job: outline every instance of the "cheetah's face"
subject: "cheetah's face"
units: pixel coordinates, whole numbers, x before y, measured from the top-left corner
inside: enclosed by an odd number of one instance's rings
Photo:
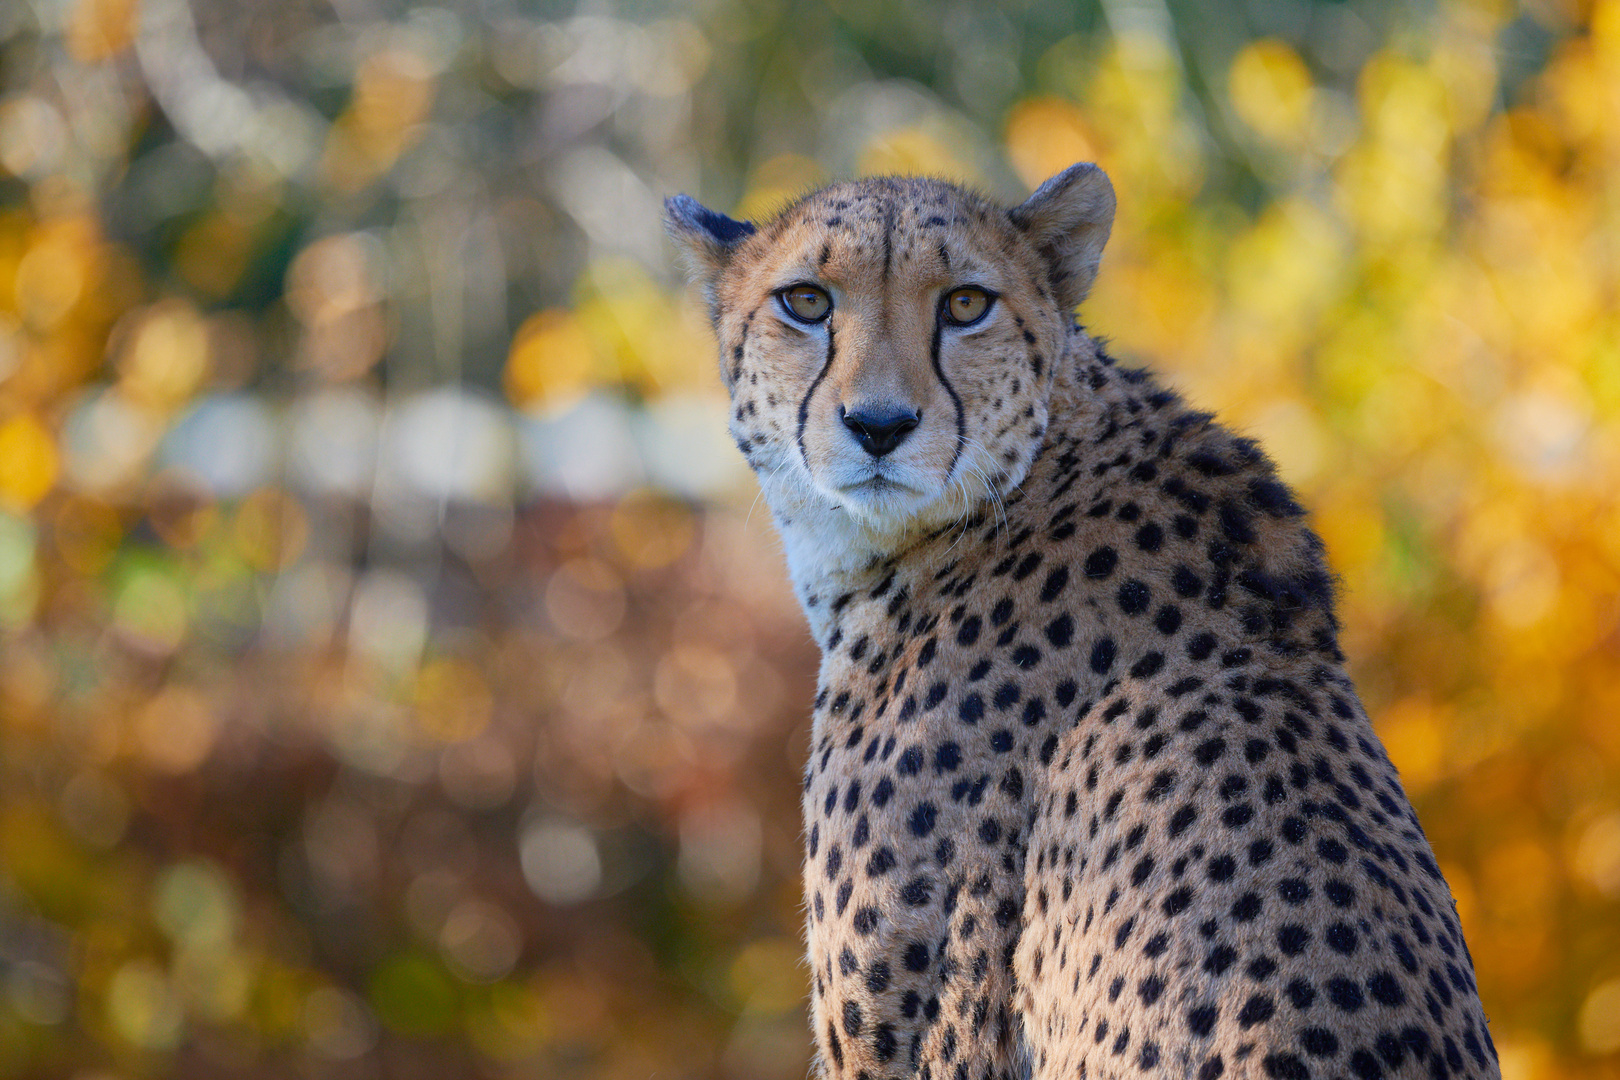
[[[1027,204],[1009,212],[951,185],[933,181],[879,179],[840,184],[811,195],[760,229],[719,216],[686,199],[670,200],[671,232],[683,243],[709,296],[722,352],[722,373],[732,397],[730,429],[780,511],[782,501],[820,503],[887,534],[941,524],[1014,487],[1025,475],[1047,427],[1047,393],[1074,307],[1090,284],[1112,216],[1113,197],[1105,175],[1091,166],[1078,166],[1049,182]]]

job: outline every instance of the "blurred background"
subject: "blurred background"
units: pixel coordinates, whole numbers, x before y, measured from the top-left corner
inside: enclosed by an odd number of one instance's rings
[[[1074,160],[1102,162],[1120,194],[1119,218],[1086,324],[1267,445],[1312,509],[1342,579],[1350,665],[1454,887],[1508,1080],[1620,1074],[1620,0],[1007,0],[463,1],[425,7],[384,0],[9,0],[0,7],[0,1077],[123,1080],[147,1077],[511,1077],[799,1080],[806,1068],[796,792],[816,659],[751,480],[728,442],[708,327],[674,271],[659,225],[660,198],[682,190],[737,216],[760,215],[829,177],[918,170],[968,180],[1010,201]]]

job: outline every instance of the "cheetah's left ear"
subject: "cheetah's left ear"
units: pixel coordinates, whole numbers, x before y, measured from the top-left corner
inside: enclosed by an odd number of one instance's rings
[[[1101,254],[1109,236],[1116,206],[1114,191],[1106,174],[1093,163],[1079,163],[1050,178],[1024,203],[1010,211],[1011,220],[1026,232],[1039,253],[1047,260],[1059,302],[1071,311],[1086,297],[1097,275]]]
[[[757,231],[751,222],[735,220],[723,214],[710,210],[687,195],[678,195],[665,200],[665,222],[668,233],[681,250],[689,279],[703,290],[712,312],[716,281],[741,243]]]

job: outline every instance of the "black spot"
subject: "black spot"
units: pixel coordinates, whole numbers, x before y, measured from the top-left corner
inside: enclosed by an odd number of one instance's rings
[[[1203,1005],[1190,1010],[1187,1015],[1187,1026],[1193,1035],[1200,1038],[1207,1037],[1213,1029],[1218,1016],[1218,1011],[1216,1007],[1211,1005]]]
[[[1104,637],[1096,642],[1092,650],[1089,661],[1091,670],[1097,674],[1105,674],[1113,665],[1116,654],[1116,647],[1114,641],[1110,638]]]
[[[1270,1018],[1275,1012],[1275,1003],[1269,995],[1257,994],[1250,997],[1245,1003],[1237,1015],[1237,1020],[1242,1028],[1247,1029]]]
[[[908,971],[920,973],[927,969],[929,962],[929,950],[927,945],[921,942],[914,941],[907,946],[903,955],[903,962]]]
[[[1113,547],[1104,546],[1093,551],[1086,559],[1084,565],[1084,573],[1088,578],[1101,579],[1108,577],[1113,571],[1119,559]]]
[[[1288,878],[1279,882],[1277,889],[1279,896],[1286,902],[1292,905],[1302,904],[1311,897],[1311,890],[1308,884],[1299,878]]]
[[[1330,948],[1339,953],[1346,956],[1354,954],[1358,945],[1358,940],[1356,931],[1343,922],[1338,922],[1329,926],[1324,934],[1324,939]]]
[[[1364,999],[1361,989],[1353,982],[1341,976],[1337,976],[1328,980],[1326,990],[1329,1000],[1342,1011],[1353,1013],[1363,1007]]]
[[[1173,815],[1168,826],[1168,835],[1172,838],[1178,837],[1192,825],[1196,818],[1196,810],[1190,805],[1183,805]]]
[[[1118,603],[1121,610],[1127,615],[1134,616],[1144,613],[1149,607],[1151,596],[1148,586],[1139,580],[1131,578],[1121,586],[1118,595]]]
[[[1045,635],[1050,644],[1057,648],[1065,648],[1071,643],[1074,625],[1071,616],[1066,613],[1051,621],[1045,629]]]
[[[1166,770],[1156,774],[1145,794],[1146,800],[1150,802],[1158,801],[1174,790],[1177,775],[1172,771]],[[1144,749],[1144,756],[1149,756]],[[1150,746],[1154,740],[1150,739]],[[1159,739],[1160,735],[1153,738]]]
[[[1218,508],[1218,517],[1224,535],[1234,543],[1253,544],[1257,538],[1251,517],[1233,502],[1223,501]]]
[[[1182,626],[1182,616],[1180,610],[1172,605],[1164,605],[1155,616],[1155,626],[1162,633],[1166,635],[1173,635]]]
[[[897,1047],[897,1041],[891,1026],[883,1023],[878,1029],[873,1038],[873,1050],[880,1061],[889,1061],[894,1057]]]
[[[1145,679],[1152,676],[1162,669],[1165,661],[1162,653],[1155,651],[1143,655],[1130,669],[1130,676],[1137,679]]]
[[[1221,975],[1235,963],[1238,957],[1236,950],[1227,945],[1220,945],[1212,949],[1206,956],[1203,966],[1203,970],[1213,975]]]
[[[927,837],[936,825],[938,813],[936,808],[932,803],[924,802],[916,806],[908,821],[908,826],[913,835],[920,837]]]
[[[958,628],[957,641],[960,645],[967,646],[974,644],[979,638],[982,624],[978,615],[971,615],[964,619]]]
[[[1161,909],[1166,917],[1176,916],[1187,910],[1191,905],[1193,894],[1190,888],[1182,887],[1169,894],[1162,903]]]
[[[1222,814],[1222,822],[1229,828],[1241,828],[1247,825],[1254,817],[1253,807],[1247,803],[1242,803],[1227,808]]]
[[[844,1002],[843,1013],[843,1021],[845,1033],[851,1037],[858,1036],[862,1027],[862,1014],[858,1003],[852,1000]]]
[[[1372,997],[1381,1004],[1390,1007],[1397,1007],[1405,1003],[1405,995],[1396,979],[1388,971],[1380,971],[1368,979],[1368,990]]]
[[[1301,1011],[1308,1010],[1315,1001],[1315,992],[1309,983],[1302,979],[1294,979],[1289,982],[1285,989],[1294,1008]]]
[[[1302,926],[1295,924],[1285,924],[1278,929],[1276,936],[1278,948],[1287,956],[1297,956],[1307,948],[1310,938],[1309,932]]]
[[[852,917],[852,925],[856,932],[864,937],[870,934],[876,929],[879,918],[879,911],[873,906],[863,906],[855,911]]]
[[[1271,1053],[1262,1058],[1262,1066],[1267,1076],[1279,1080],[1310,1080],[1310,1070],[1297,1056],[1291,1054]]]
[[[1327,861],[1334,864],[1342,864],[1346,861],[1348,853],[1344,845],[1330,838],[1323,838],[1317,842],[1317,851],[1320,856]]]
[[[907,905],[913,907],[920,907],[926,905],[931,899],[933,884],[932,879],[924,876],[919,876],[906,883],[900,890],[900,898]]]
[[[1189,568],[1183,565],[1176,568],[1172,575],[1172,586],[1180,597],[1187,599],[1193,599],[1201,594],[1203,587],[1203,580]]]
[[[1367,1049],[1358,1049],[1351,1054],[1349,1063],[1352,1073],[1360,1080],[1384,1080],[1385,1074],[1377,1059]],[[1458,1062],[1453,1068],[1460,1068],[1460,1062]]]
[[[1040,595],[1041,602],[1048,603],[1056,599],[1066,586],[1069,577],[1069,573],[1066,567],[1059,567],[1051,572],[1043,585]]]

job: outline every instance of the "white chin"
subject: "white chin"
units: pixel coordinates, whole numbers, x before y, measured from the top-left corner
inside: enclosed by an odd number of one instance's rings
[[[832,494],[840,506],[855,520],[867,526],[889,531],[930,520],[930,511],[938,501],[939,491],[922,491],[908,484],[901,484],[884,477],[875,477],[861,483],[842,487]]]

